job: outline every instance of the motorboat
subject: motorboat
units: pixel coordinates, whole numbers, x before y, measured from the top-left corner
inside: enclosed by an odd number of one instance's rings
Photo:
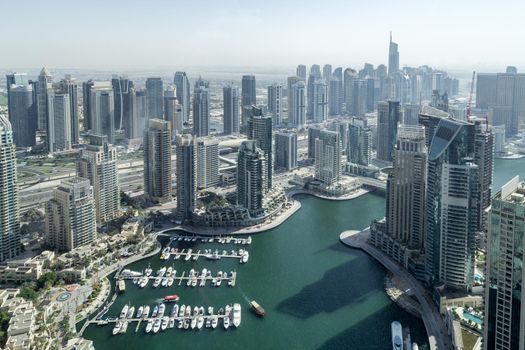
[[[150,333],[152,330],[154,322],[153,319],[149,319],[151,320],[148,320],[145,331],[147,332],[145,333]]]
[[[129,307],[127,303],[123,308],[120,314],[120,318],[125,318],[128,312]]]
[[[193,261],[196,261],[198,258],[201,251],[199,249],[198,252],[194,255],[193,255],[192,259],[193,257]]]
[[[197,316],[199,313],[199,307],[195,306],[193,309],[193,316]]]
[[[131,277],[141,277],[143,273],[135,271],[128,269],[124,269],[121,273],[120,275],[122,276]]]
[[[161,282],[161,286],[163,287],[167,287],[168,282],[168,278],[166,277],[164,277]]]
[[[169,323],[169,318],[167,316],[163,316],[165,317],[162,317],[161,328],[162,331],[164,331],[167,327]]]
[[[392,342],[392,349],[395,350],[403,350],[402,329],[401,323],[397,321],[393,321],[391,324]]]
[[[233,318],[232,322],[235,327],[237,327],[240,325],[241,321],[241,305],[238,303],[234,303],[233,306],[233,313],[232,318]]]
[[[190,260],[192,252],[192,249],[188,249],[188,251],[187,252],[184,260],[186,261]]]
[[[250,303],[251,306],[255,313],[259,316],[261,316],[261,317],[266,315],[266,311],[254,300],[253,299]]]
[[[222,278],[217,278],[216,285],[216,287],[219,287],[220,286],[222,282]]]
[[[139,286],[140,288],[144,288],[148,283],[149,282],[149,278],[147,277],[143,277],[139,282]]]
[[[152,315],[153,318],[157,317],[159,309],[158,305],[156,305],[153,310]]]
[[[210,328],[211,326],[212,321],[211,317],[207,317],[205,322],[205,326],[206,328]]]
[[[166,277],[170,277],[171,276],[173,271],[173,267],[170,266],[167,270],[166,273]]]
[[[185,330],[189,329],[190,325],[190,321],[189,319],[185,319],[184,324],[184,329],[187,329]]]
[[[253,237],[249,236],[246,241],[246,242],[249,246],[252,242],[252,238]]]
[[[198,329],[202,329],[202,328],[204,324],[204,317],[202,316],[198,316],[197,321],[197,327]]]
[[[174,278],[173,277],[169,277],[167,280],[167,287],[171,287],[172,286],[174,282]]]
[[[164,315],[166,306],[165,305],[164,303],[160,303],[159,308],[158,316],[161,317]]]
[[[245,263],[247,262],[249,258],[249,254],[248,251],[245,251],[243,255],[242,254],[241,263]]]
[[[213,278],[212,281],[212,286],[216,286],[217,282],[217,278]]]
[[[141,318],[143,314],[144,308],[143,306],[140,306],[138,309],[136,317],[139,318]]]
[[[207,310],[209,315],[213,315],[214,308],[211,306],[209,306]]]
[[[133,307],[130,307],[127,313],[126,318],[130,319],[131,318],[133,317],[135,309],[135,307],[131,306]]]
[[[177,304],[175,304],[172,309],[170,316],[173,317],[177,317],[179,312],[179,305]]]
[[[191,329],[194,329],[197,325],[197,318],[195,315],[191,320]]]
[[[169,318],[169,328],[174,328],[175,326],[175,319],[173,318]]]
[[[205,311],[204,307],[201,306],[199,309],[199,315],[204,316]]]
[[[183,319],[179,319],[178,322],[177,328],[180,329],[182,329],[184,325],[184,321]]]
[[[197,277],[193,277],[191,282],[191,286],[194,287],[198,286],[197,285]]]
[[[223,323],[224,329],[228,329],[230,325],[230,320],[228,315],[225,315],[223,318]]]
[[[165,275],[167,269],[165,268],[167,267],[163,267],[157,272],[157,276],[162,277]]]
[[[122,327],[120,329],[119,333],[124,333],[126,332],[128,327],[128,323],[127,321],[123,321],[122,323]]]
[[[156,333],[160,330],[161,326],[161,318],[156,318],[154,322],[153,328],[153,332]]]
[[[186,305],[182,305],[180,308],[179,315],[179,317],[183,317],[185,315]]]
[[[113,336],[114,335],[116,335],[121,332],[120,331],[122,327],[123,322],[119,320],[115,325],[112,331]]]
[[[148,318],[150,311],[150,306],[148,305],[147,304],[144,308],[143,314],[143,318]]]
[[[212,320],[211,325],[214,330],[217,327],[218,323],[218,316],[214,315],[212,318]]]
[[[186,317],[190,317],[191,315],[191,307],[189,304],[187,307],[186,305],[185,316]]]
[[[157,279],[156,277],[153,284],[153,288],[154,286],[155,288],[159,286],[161,284],[162,280],[162,278],[161,277],[157,277]]]
[[[164,302],[175,302],[179,300],[180,299],[178,295],[174,294],[172,295],[166,295],[163,299]]]

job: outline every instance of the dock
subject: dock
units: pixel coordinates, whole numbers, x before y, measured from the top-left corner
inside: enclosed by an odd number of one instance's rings
[[[224,250],[215,254],[214,252],[206,251],[203,252],[199,250],[197,252],[190,250],[183,249],[180,251],[175,252],[167,251],[163,251],[160,256],[160,260],[169,260],[173,255],[174,260],[178,260],[182,262],[195,261],[201,257],[204,257],[209,260],[219,260],[223,258],[227,258],[238,259],[241,263],[244,255],[249,255],[247,251],[245,251],[241,254],[237,251],[232,251],[228,252]]]
[[[223,283],[232,287],[236,285],[237,271],[224,272],[220,278],[217,272],[217,275],[208,274],[204,276],[198,271],[192,275],[183,270],[181,277],[175,274],[168,276],[166,275],[161,277],[159,276],[128,276],[130,275],[119,276],[119,280],[135,280],[136,284],[140,283],[140,280],[148,279],[148,281],[144,287],[148,285],[153,280],[159,279],[164,280],[172,278],[174,283],[170,286],[163,286],[161,284],[155,287],[151,283],[152,288],[169,288],[175,286],[173,285],[181,286],[184,281],[188,287],[204,287],[209,282],[215,280],[216,282],[220,281],[221,286]],[[194,286],[189,283],[194,280],[196,281]],[[204,283],[200,283],[204,280]]]
[[[246,238],[227,236],[212,236],[190,235],[171,235],[164,233],[158,235],[170,237],[170,243],[175,241],[186,242],[192,242],[211,243],[230,244],[251,245],[252,241],[251,235]]]

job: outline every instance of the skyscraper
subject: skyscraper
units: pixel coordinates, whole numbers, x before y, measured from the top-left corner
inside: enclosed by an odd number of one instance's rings
[[[16,147],[33,147],[36,143],[36,131],[37,125],[36,110],[36,106],[33,99],[33,89],[32,85],[11,85],[9,89],[8,101],[9,109],[9,118],[13,133],[13,137]]]
[[[368,87],[368,82],[363,79],[352,79],[352,91],[351,96],[352,100],[351,105],[351,114],[355,116],[363,116],[367,111]]]
[[[420,106],[416,104],[405,104],[403,107],[403,124],[408,125],[418,125],[419,119],[418,115],[419,115]]]
[[[197,178],[198,188],[203,189],[209,188],[218,185],[220,180],[219,171],[219,142],[215,139],[210,139],[200,138],[197,142],[198,151],[197,152]]]
[[[114,96],[112,88],[109,84],[105,86],[93,86],[90,90],[90,97],[89,101],[90,105],[91,121],[91,127],[90,132],[95,134],[108,136],[108,140],[111,144],[115,142],[114,107]]]
[[[200,78],[195,87],[193,98],[193,132],[196,137],[201,137],[209,135],[209,120],[210,114],[209,110],[210,100],[209,91],[207,87],[207,82],[201,81]]]
[[[41,71],[38,77],[38,82],[36,85],[36,100],[37,108],[36,106],[37,122],[37,127],[39,130],[46,131],[47,129],[48,111],[47,102],[48,104],[48,99],[47,95],[49,90],[51,90],[52,77],[48,70],[44,67]]]
[[[52,90],[47,93],[48,100],[47,107],[48,114],[48,119],[46,123],[47,129],[47,141],[48,151],[51,153],[59,151],[63,151],[70,150],[72,146],[71,123],[71,105],[69,93],[56,93]]]
[[[392,41],[392,33],[390,32],[389,52],[388,59],[388,74],[391,75],[399,71],[399,59],[398,44]]]
[[[45,240],[48,245],[58,251],[69,251],[77,247],[87,245],[93,242],[96,238],[96,231],[95,208],[93,197],[93,190],[88,179],[78,178],[66,179],[54,190],[53,197],[47,204],[46,209],[46,221]]]
[[[524,246],[525,228],[523,224],[525,220],[525,185],[517,176],[502,187],[492,200],[491,208],[489,212],[486,273],[487,281],[485,289],[484,336],[484,350],[516,350],[523,349],[525,345],[524,325],[525,305],[523,301],[523,290],[521,284],[524,277]]]
[[[301,80],[305,82],[306,80],[306,69],[307,69],[305,65],[300,64],[300,65],[297,66],[296,71],[296,76],[301,79]]]
[[[340,135],[338,132],[321,130],[318,137],[315,140],[315,179],[320,181],[326,185],[331,185],[339,181],[341,173],[341,148]]]
[[[267,105],[268,107],[268,111],[272,116],[274,125],[278,125],[282,124],[283,112],[283,101],[282,86],[278,84],[275,84],[268,86],[267,90],[268,94],[268,101]]]
[[[315,159],[315,141],[319,136],[321,132],[322,129],[319,127],[314,127],[309,127],[308,130],[308,159],[313,160]]]
[[[357,79],[357,75],[356,71],[350,68],[346,68],[343,73],[343,90],[345,109],[346,113],[351,114],[354,112],[353,105],[353,96],[354,82],[353,84],[354,79]]]
[[[183,132],[183,121],[182,116],[184,112],[182,107],[179,103],[174,90],[172,89],[166,89],[164,93],[164,119],[170,123],[172,131],[172,136]]]
[[[348,141],[347,160],[352,163],[367,166],[371,163],[372,143],[372,132],[366,125],[366,121],[359,119],[355,119],[349,126],[348,131]]]
[[[112,86],[113,90],[114,100],[114,124],[116,129],[120,130],[124,127],[125,121],[131,119],[132,107],[131,101],[130,94],[133,88],[133,82],[124,77],[113,77],[111,81]]]
[[[224,134],[227,135],[235,134],[239,132],[239,93],[237,88],[230,86],[224,86],[223,89],[223,95],[224,111],[223,115],[224,121]]]
[[[243,75],[241,83],[241,110],[242,116],[241,124],[244,130],[246,128],[248,121],[248,117],[246,114],[245,107],[249,107],[256,104],[256,80],[254,75]]]
[[[171,200],[172,186],[171,145],[171,132],[170,125],[167,121],[160,119],[148,119],[148,128],[144,130],[144,138],[143,142],[144,154],[144,193],[159,202],[166,202]]]
[[[182,106],[183,113],[181,116],[183,122],[188,122],[190,115],[190,84],[186,72],[179,71],[175,73],[174,79],[174,83],[176,87],[176,96],[179,102]]]
[[[322,122],[327,120],[328,114],[328,89],[327,85],[324,80],[317,80],[313,85],[313,113],[312,115],[314,122]]]
[[[94,199],[96,211],[96,222],[103,223],[115,219],[121,215],[120,206],[120,191],[118,175],[118,163],[117,150],[108,141],[107,136],[97,135],[90,135],[90,143],[82,150],[76,166],[78,176],[89,180],[94,192]]]
[[[322,77],[326,82],[329,82],[331,80],[332,76],[332,65],[328,64],[326,64],[323,66]]]
[[[6,77],[6,88],[8,99],[9,97],[10,90],[13,85],[27,85],[29,84],[27,76],[27,73],[13,73],[11,74],[7,74]],[[10,104],[8,101],[8,115],[10,119],[11,111]],[[36,106],[35,108],[35,115],[36,113]],[[34,98],[35,102],[36,104],[36,98],[35,100]]]
[[[198,181],[197,176],[197,139],[193,136],[189,134],[182,134],[175,137],[176,145],[176,164],[177,200],[176,217],[183,222],[192,220],[197,201],[197,185]]]
[[[306,124],[306,87],[304,81],[298,81],[290,86],[288,106],[288,122],[290,125],[300,129],[304,128]]]
[[[289,170],[293,169],[297,167],[297,134],[294,132],[279,132],[275,134],[275,163],[276,167],[285,168],[283,169]]]
[[[152,118],[156,118],[163,119],[163,98],[164,88],[162,78],[158,77],[150,77],[146,79],[146,88],[147,110],[147,117],[151,119]]]
[[[379,102],[378,105],[377,139],[377,159],[385,161],[392,161],[392,151],[395,143],[398,125],[401,121],[400,108],[399,102],[395,101],[389,101],[387,102]]]
[[[133,88],[130,94],[132,100],[131,104],[132,108],[132,112],[129,120],[124,120],[125,137],[130,140],[142,139],[143,135],[143,131],[147,124],[147,113],[146,98],[146,94],[145,90],[138,90]]]
[[[19,254],[21,250],[20,233],[20,220],[16,162],[16,151],[14,143],[13,132],[11,125],[6,118],[0,116],[0,262],[12,258]]]
[[[265,172],[268,182],[266,187],[271,190],[272,186],[273,167],[272,130],[272,119],[270,116],[254,115],[248,119],[248,139],[256,141],[257,148],[259,148],[265,153],[265,157],[267,161],[267,169]]]
[[[335,77],[329,80],[330,84],[329,91],[329,112],[330,116],[337,116],[342,114],[343,95],[342,88],[342,81]]]
[[[79,136],[79,119],[78,96],[78,83],[69,75],[67,75],[57,83],[55,87],[55,92],[61,93],[63,94],[67,93],[69,96],[69,100],[71,136],[71,141],[72,145],[76,145],[80,143]]]
[[[256,146],[256,141],[250,140],[241,142],[239,150],[237,162],[237,203],[247,209],[252,217],[257,217],[264,213],[263,204],[264,197],[268,189],[268,176],[266,172],[268,168],[268,162],[265,152]]]

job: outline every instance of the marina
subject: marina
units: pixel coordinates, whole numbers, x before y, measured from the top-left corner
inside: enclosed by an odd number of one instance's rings
[[[169,243],[162,251],[160,258],[162,260],[169,260],[173,255],[173,260],[188,261],[195,261],[200,258],[203,257],[209,260],[219,260],[223,258],[229,258],[238,259],[240,263],[244,263],[248,262],[249,256],[249,252],[245,250],[241,249],[237,251],[235,250],[228,251],[226,250],[219,251],[218,249],[214,250],[210,249],[199,250],[195,251],[191,248],[179,250],[176,248],[170,248]]]
[[[122,271],[118,277],[117,286],[121,285],[125,279],[130,280],[141,288],[145,288],[149,283],[154,288],[165,288],[184,285],[190,287],[204,287],[210,282],[212,287],[219,287],[223,284],[232,287],[236,286],[237,272],[233,271],[227,272],[219,271],[216,275],[205,268],[201,271],[197,271],[193,269],[189,271],[183,271],[181,275],[177,277],[177,271],[171,267],[163,266],[154,276],[150,274],[147,268],[144,272],[130,271],[123,273],[127,270]]]
[[[234,244],[249,245],[253,242],[251,236],[245,238],[229,236],[210,236],[190,235],[192,236],[186,235],[166,235],[170,237],[170,242],[180,241],[189,242],[212,243],[216,242],[222,244]]]

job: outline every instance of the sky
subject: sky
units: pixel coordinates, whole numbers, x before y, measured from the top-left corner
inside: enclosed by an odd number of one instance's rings
[[[441,69],[500,71],[510,64],[525,69],[525,1],[521,0],[453,0],[316,0],[265,0],[261,1],[241,0],[0,0],[0,69],[29,69],[38,67],[92,69],[174,69],[186,67],[266,67],[285,68],[299,64],[330,63],[334,66],[362,67],[364,62],[376,64],[387,63],[389,30],[393,31],[394,39],[399,45],[401,67],[427,64]]]

